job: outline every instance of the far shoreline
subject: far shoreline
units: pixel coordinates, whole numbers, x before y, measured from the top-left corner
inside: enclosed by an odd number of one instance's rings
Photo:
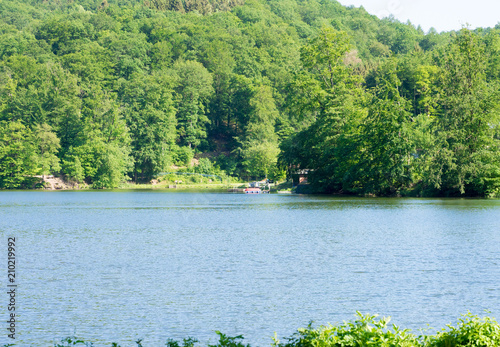
[[[45,192],[49,193],[62,192],[95,192],[99,193],[104,192],[124,193],[129,192],[182,193],[210,193],[239,194],[246,195],[242,192],[238,192],[230,191],[230,189],[247,187],[243,184],[187,184],[172,188],[164,185],[144,184],[132,184],[128,183],[115,188],[93,188],[89,186],[79,189],[70,188],[60,189],[46,189],[42,188],[28,189],[0,189],[0,195],[3,192]],[[346,198],[369,199],[400,199],[404,200],[409,199],[427,200],[428,199],[451,200],[500,200],[500,197],[464,196],[427,196],[405,195],[380,196],[370,195],[306,192],[300,193],[293,191],[280,190],[272,189],[269,193],[274,195],[295,196],[314,196],[326,198]]]

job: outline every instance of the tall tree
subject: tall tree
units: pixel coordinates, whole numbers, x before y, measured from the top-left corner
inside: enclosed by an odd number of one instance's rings
[[[412,121],[410,109],[410,102],[400,95],[399,89],[401,82],[396,74],[397,64],[394,59],[379,68],[376,79],[376,86],[373,90],[368,115],[364,121],[360,138],[361,142],[358,148],[360,152],[360,161],[358,165],[357,180],[361,185],[363,192],[381,195],[392,195],[398,193],[401,189],[408,188],[412,181],[412,172],[415,149],[413,140]]]
[[[242,161],[245,172],[250,176],[255,177],[266,177],[276,166],[278,155],[280,151],[278,145],[278,138],[275,132],[275,123],[278,116],[278,112],[273,98],[271,87],[262,85],[255,88],[253,96],[250,100],[250,105],[252,108],[245,130],[244,140],[242,142],[240,150],[243,161]]]
[[[76,179],[82,177],[96,188],[113,188],[126,179],[133,166],[133,161],[130,155],[131,149],[130,144],[131,138],[119,105],[114,96],[96,87],[88,93],[84,99],[82,108],[83,130],[79,133],[74,145],[69,148],[63,159],[63,173]]]
[[[167,168],[172,161],[171,153],[176,137],[176,122],[171,87],[168,80],[170,76],[160,73],[155,73],[151,75],[133,75],[130,81],[120,80],[119,94],[124,110],[124,114],[132,139],[132,155],[134,159],[134,180],[141,179],[149,180],[154,176]]]
[[[352,164],[353,155],[348,154],[353,150],[352,146],[359,124],[365,113],[363,102],[365,97],[361,85],[361,78],[355,74],[353,68],[344,62],[346,55],[351,49],[350,40],[345,32],[335,30],[330,27],[323,27],[317,36],[301,49],[301,60],[307,73],[300,75],[301,80],[295,83],[304,91],[301,93],[304,104],[302,108],[305,112],[316,109],[316,114],[312,124],[296,137],[297,143],[293,140],[284,142],[284,150],[290,150],[300,153],[301,162],[289,163],[295,166],[312,171],[310,178],[314,186],[320,191],[342,191],[345,181],[350,179],[347,171]],[[303,149],[297,148],[298,143]]]
[[[34,127],[34,144],[38,155],[37,162],[40,173],[43,175],[59,172],[61,168],[59,159],[57,155],[60,148],[60,141],[56,134],[53,132],[51,127],[47,124],[39,124]]]
[[[27,128],[19,121],[14,121],[10,122],[4,121],[0,121],[0,188],[17,188],[24,187],[31,188],[30,185],[33,181],[33,175],[38,174],[36,149],[33,143],[33,137],[31,131]]]
[[[443,111],[439,119],[442,148],[437,154],[432,173],[433,183],[447,194],[491,194],[497,192],[500,187],[498,167],[500,163],[498,156],[498,139],[494,139],[494,132],[499,126],[499,93],[494,84],[490,84],[486,81],[484,47],[477,34],[467,29],[462,29],[448,46],[444,60],[444,68],[445,72],[442,103]]]
[[[193,61],[186,61],[184,62],[177,62],[174,66],[174,70],[178,77],[178,83],[176,89],[177,115],[176,113],[178,134],[181,145],[186,145],[190,148],[198,146],[202,139],[206,138],[207,134],[207,126],[209,120],[206,114],[206,106],[213,93],[213,80],[211,75],[205,67],[200,63]]]

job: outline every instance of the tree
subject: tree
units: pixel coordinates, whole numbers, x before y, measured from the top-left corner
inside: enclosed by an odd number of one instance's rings
[[[260,141],[256,139],[250,139],[243,142],[241,149],[242,163],[246,173],[250,176],[260,178],[268,176],[276,166],[278,156],[280,152],[277,142],[270,139]]]
[[[441,78],[442,72],[437,65],[422,65],[417,67],[415,77],[416,81],[417,105],[415,105],[419,112],[415,113],[422,113],[431,116],[436,116],[439,112],[439,102],[441,90],[439,80]]]
[[[157,174],[165,170],[168,164],[172,163],[171,152],[175,144],[176,134],[176,121],[171,88],[168,80],[170,76],[160,73],[149,75],[140,74],[133,75],[130,81],[123,80],[119,81],[120,88],[119,93],[124,109],[123,113],[132,138],[132,155],[134,159],[134,180],[141,179],[149,180]]]
[[[177,125],[179,140],[182,145],[187,145],[189,148],[198,146],[203,138],[207,137],[206,126],[209,122],[206,112],[206,105],[213,92],[212,84],[213,80],[211,75],[203,65],[194,61],[188,61],[184,62],[178,62],[174,65],[174,69],[178,77],[178,83],[176,89],[176,93]]]
[[[13,121],[19,120],[33,129],[36,125],[47,124],[57,135],[60,140],[61,154],[64,155],[66,149],[73,145],[82,124],[80,118],[81,101],[79,94],[81,90],[76,77],[67,71],[58,63],[50,62],[43,64],[38,64],[32,57],[18,56],[11,56],[5,63],[0,79],[1,87],[0,97],[3,105],[3,110],[0,110],[0,118]]]
[[[72,179],[79,181],[83,178],[95,188],[112,188],[116,187],[127,178],[126,174],[133,168],[133,162],[130,156],[130,148],[127,143],[122,143],[119,141],[111,141],[98,129],[89,124],[86,128],[84,134],[85,142],[81,145],[77,147],[71,147],[63,161],[63,173]]]
[[[240,150],[244,170],[249,176],[258,177],[266,177],[273,170],[276,165],[278,156],[280,151],[278,145],[278,138],[275,132],[275,123],[278,116],[278,112],[274,101],[271,88],[263,85],[254,88],[252,99],[251,97],[249,104],[252,109],[249,116],[248,122],[245,128],[245,132],[244,139],[241,144]]]
[[[410,102],[400,95],[399,89],[401,83],[396,74],[397,69],[396,60],[391,60],[379,69],[376,79],[376,86],[373,90],[368,114],[363,123],[362,131],[360,135],[360,161],[357,167],[357,180],[365,193],[373,193],[379,195],[392,195],[409,186],[412,182],[413,159],[416,152],[413,141],[412,121],[410,109]]]
[[[339,83],[345,84],[351,82],[350,70],[343,62],[345,55],[350,51],[351,47],[350,41],[346,32],[334,30],[333,28],[325,26],[321,28],[320,33],[301,49],[301,60],[304,68],[314,75],[321,84],[321,89],[327,92],[338,87]]]
[[[300,79],[295,82],[302,90],[301,97],[304,103],[301,109],[316,116],[311,125],[290,140],[283,143],[283,149],[294,152],[299,154],[300,161],[289,161],[288,166],[311,170],[310,180],[317,190],[324,191],[342,191],[345,187],[345,182],[352,182],[348,171],[351,166],[356,164],[351,161],[355,158],[353,142],[357,134],[360,121],[365,115],[364,101],[365,97],[364,93],[360,86],[361,81],[359,76],[355,74],[353,68],[345,64],[344,58],[351,48],[347,34],[329,27],[323,27],[317,36],[301,49],[301,57],[303,65],[307,72],[299,75]],[[290,158],[290,154],[283,154],[282,159]]]
[[[477,35],[467,29],[462,29],[448,46],[444,60],[444,77],[442,107],[443,111],[439,118],[440,141],[442,146],[436,155],[436,159],[432,168],[431,182],[447,194],[490,194],[498,192],[499,184],[498,167],[499,163],[498,152],[498,139],[494,139],[494,134],[499,125],[498,111],[499,103],[499,94],[495,84],[490,84],[486,82],[484,48]]]
[[[82,130],[75,141],[75,145],[70,147],[63,158],[63,173],[77,180],[83,176],[85,180],[96,188],[112,188],[116,186],[127,178],[126,174],[131,171],[134,162],[130,156],[131,149],[130,144],[131,140],[129,132],[119,106],[113,96],[94,86],[83,100],[82,112],[83,124]]]
[[[232,113],[230,107],[230,100],[232,92],[230,83],[233,75],[233,70],[235,63],[231,53],[231,46],[222,41],[216,41],[210,43],[205,50],[204,57],[205,65],[212,74],[213,78],[214,94],[209,106],[211,111],[211,124],[213,133],[218,133],[222,131],[222,125],[225,124],[225,132],[231,133],[231,129]]]
[[[0,121],[0,188],[14,188],[29,187],[33,181],[33,176],[38,173],[37,166],[37,156],[32,136],[31,131],[27,128],[19,121],[14,121],[10,122],[4,121]]]
[[[58,173],[61,168],[59,159],[57,155],[60,148],[60,141],[56,134],[53,132],[51,127],[47,124],[39,124],[34,127],[34,144],[38,155],[37,162],[40,172],[43,175],[54,173]]]

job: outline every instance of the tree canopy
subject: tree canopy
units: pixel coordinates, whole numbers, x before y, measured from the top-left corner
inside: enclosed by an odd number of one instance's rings
[[[0,0],[0,188],[32,187],[35,175],[55,174],[96,187],[114,187],[124,180],[148,181],[174,164],[188,164],[193,155],[206,157],[229,174],[247,178],[280,177],[285,169],[289,175],[307,168],[312,189],[318,192],[387,195],[495,196],[500,194],[499,121],[500,41],[499,28],[426,33],[409,23],[401,23],[393,18],[377,19],[362,8],[344,7],[334,0],[76,0],[40,1]]]

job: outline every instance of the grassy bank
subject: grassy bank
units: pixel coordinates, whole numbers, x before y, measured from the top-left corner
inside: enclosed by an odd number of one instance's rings
[[[281,347],[409,347],[500,347],[500,325],[494,318],[477,316],[469,313],[461,316],[455,325],[450,324],[433,335],[415,335],[409,330],[389,324],[390,318],[380,318],[370,315],[363,315],[358,312],[356,320],[339,324],[313,327],[311,323],[308,327],[299,329],[292,336],[281,339],[270,337],[268,346]],[[251,347],[245,343],[243,336],[230,337],[216,330],[218,341],[213,344],[201,344],[195,339],[190,337],[179,341],[169,339],[163,345],[170,347]],[[76,338],[67,338],[53,347],[86,346],[92,346],[92,343]],[[150,347],[142,344],[141,339],[134,343],[139,347]],[[116,343],[109,343],[113,347],[121,347]]]
[[[62,177],[46,176],[48,177],[37,177],[40,182],[31,186],[32,190],[38,190],[42,189],[51,190],[90,190],[94,189],[133,190],[168,189],[183,190],[214,190],[218,191],[233,188],[242,188],[247,186],[247,183],[233,177],[213,175],[207,175],[188,172],[184,172],[179,174],[170,174],[159,176],[148,182],[142,182],[126,181],[122,182],[113,188],[96,187],[91,184],[82,183],[78,184]]]
[[[152,183],[144,184],[138,184],[131,182],[121,184],[117,189],[130,190],[154,189],[152,190],[203,190],[226,191],[227,189],[234,188],[246,187],[246,185],[242,183],[194,183],[172,184],[150,184]]]

